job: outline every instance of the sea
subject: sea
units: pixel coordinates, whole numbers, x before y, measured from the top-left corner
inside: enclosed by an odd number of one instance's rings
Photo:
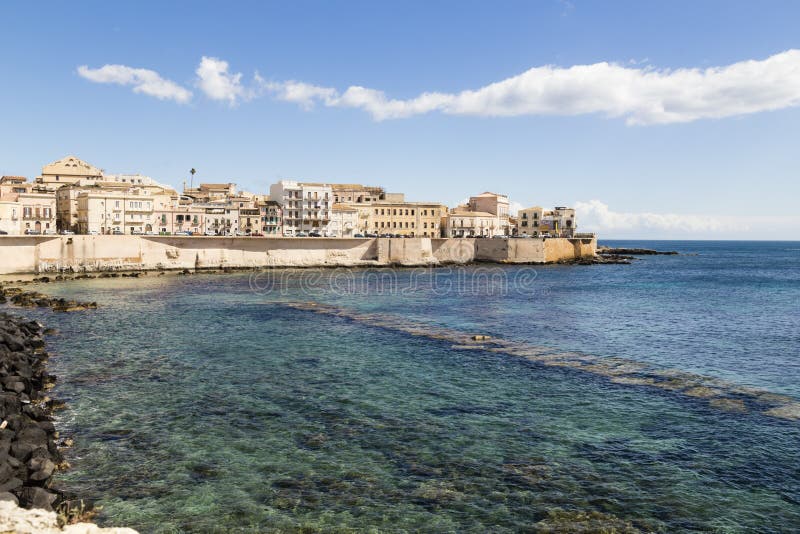
[[[56,477],[59,484],[103,507],[96,521],[105,526],[129,526],[144,532],[771,532],[800,532],[800,242],[664,241],[602,241],[606,245],[678,251],[678,255],[642,256],[628,265],[478,265],[435,268],[286,269],[220,274],[162,275],[73,281],[36,287],[49,294],[96,301],[99,309],[69,314],[13,309],[59,331],[47,339],[51,371],[59,380],[51,395],[67,402],[57,416],[57,428],[76,442],[66,453],[72,468]]]

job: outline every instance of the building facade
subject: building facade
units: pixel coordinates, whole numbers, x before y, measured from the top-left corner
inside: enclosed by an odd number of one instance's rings
[[[371,234],[386,234],[423,237],[440,237],[442,218],[448,210],[444,205],[437,203],[415,202],[395,202],[383,201],[374,203],[368,208],[364,231]]]
[[[354,237],[356,233],[359,233],[359,209],[349,204],[334,203],[331,212],[330,237],[337,237],[350,238]]]
[[[283,219],[283,233],[287,236],[293,236],[303,233],[317,232],[325,236],[330,235],[331,212],[333,204],[333,192],[330,184],[310,183],[283,180],[270,186],[270,199],[281,204]]]
[[[37,234],[56,234],[56,202],[55,195],[39,184],[28,182],[25,177],[15,176],[3,176],[0,180],[0,230],[10,235]]]
[[[535,237],[545,235],[553,237],[573,237],[577,227],[575,209],[566,207],[557,207],[552,210],[546,210],[537,206],[530,208],[520,210],[517,217],[516,234],[521,236],[525,235]]]

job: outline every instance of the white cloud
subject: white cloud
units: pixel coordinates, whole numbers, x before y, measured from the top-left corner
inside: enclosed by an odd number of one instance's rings
[[[364,110],[377,120],[396,119],[435,112],[454,115],[498,117],[549,115],[569,116],[591,114],[623,119],[629,124],[645,125],[689,122],[701,119],[720,118],[800,106],[800,50],[792,49],[761,60],[748,60],[721,67],[666,69],[604,62],[566,67],[547,65],[532,68],[518,75],[471,90],[452,93],[424,92],[413,98],[405,99],[390,98],[381,90],[355,85],[344,90],[298,81],[266,81],[256,72],[252,86],[242,85],[242,74],[229,72],[229,64],[221,59],[203,56],[196,70],[198,86],[210,99],[227,102],[232,106],[268,92],[278,99],[310,109],[317,105]],[[184,102],[192,96],[190,92],[146,69],[134,69],[120,65],[108,65],[94,70],[79,66],[79,74],[93,81],[134,85],[135,91]]]
[[[615,212],[606,204],[598,200],[591,200],[587,202],[578,202],[574,204],[579,231],[597,232],[600,238],[675,239],[752,239],[795,240],[800,228],[800,216],[772,215],[749,213],[737,216],[639,212]]]
[[[133,91],[155,97],[162,100],[173,100],[179,103],[188,103],[192,97],[192,92],[169,80],[162,78],[157,72],[148,69],[136,68],[115,64],[108,64],[96,69],[92,69],[85,65],[78,67],[77,72],[81,77],[96,83],[116,84],[126,86],[133,86]]]
[[[579,227],[588,231],[625,233],[629,232],[644,233],[651,231],[679,233],[711,233],[729,231],[736,229],[743,231],[750,230],[745,224],[738,224],[729,217],[717,217],[701,215],[665,213],[636,212],[616,212],[611,210],[608,205],[598,200],[591,200],[587,202],[576,202],[575,206]]]
[[[245,96],[247,91],[242,85],[242,73],[238,72],[234,74],[228,73],[228,62],[214,57],[209,57],[203,56],[195,72],[197,75],[197,85],[207,97],[213,100],[221,100],[226,101],[232,106],[236,105],[237,101]]]
[[[400,118],[437,111],[448,114],[481,116],[564,115],[598,114],[613,118],[625,118],[628,124],[657,124],[687,122],[705,118],[721,118],[800,105],[800,50],[789,50],[762,60],[748,60],[721,67],[674,69],[638,68],[605,62],[568,67],[546,66],[532,68],[521,74],[476,89],[452,93],[426,92],[412,99],[389,99],[383,91],[352,85],[341,94],[334,89],[296,82],[270,83],[268,89],[277,93],[279,98],[295,102],[308,109],[318,102],[330,107],[346,107],[364,109],[377,120]],[[289,84],[301,85],[304,91],[291,100],[285,96]]]

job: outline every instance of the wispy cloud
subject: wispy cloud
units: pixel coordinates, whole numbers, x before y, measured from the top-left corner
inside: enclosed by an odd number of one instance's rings
[[[78,67],[77,71],[80,76],[95,83],[113,84],[133,87],[133,92],[152,96],[162,100],[173,100],[179,103],[188,103],[192,97],[192,92],[176,83],[161,77],[156,71],[140,68],[134,68],[123,65],[109,64],[96,69],[92,69],[85,65]]]
[[[427,92],[411,99],[390,99],[383,91],[353,85],[341,93],[332,88],[309,86],[305,98],[294,100],[307,109],[318,103],[333,107],[363,108],[377,120],[400,118],[437,111],[447,114],[495,117],[530,115],[567,115],[598,114],[612,118],[625,118],[627,123],[643,125],[688,122],[705,118],[721,118],[800,105],[800,50],[789,50],[760,61],[748,60],[721,67],[698,69],[660,70],[648,67],[639,68],[606,62],[568,67],[545,66],[533,68],[521,74],[476,89],[453,93]],[[283,88],[280,84],[272,83],[271,88]]]
[[[721,118],[786,108],[800,105],[800,50],[792,49],[761,60],[747,60],[721,67],[668,69],[604,62],[566,67],[548,65],[532,68],[518,75],[475,89],[452,93],[426,91],[410,99],[393,99],[381,90],[354,85],[343,90],[299,81],[266,81],[256,73],[249,87],[242,84],[242,73],[230,73],[227,61],[204,56],[196,70],[198,87],[209,98],[233,105],[256,97],[266,92],[279,100],[294,103],[307,110],[319,106],[361,109],[377,120],[397,119],[435,112],[453,115],[496,117],[551,115],[569,116],[595,114],[610,118],[621,118],[631,125],[681,123],[710,118]],[[117,65],[107,65],[97,70],[79,67],[81,75],[93,81],[134,85],[135,91],[180,101],[187,101],[192,93],[150,71]]]

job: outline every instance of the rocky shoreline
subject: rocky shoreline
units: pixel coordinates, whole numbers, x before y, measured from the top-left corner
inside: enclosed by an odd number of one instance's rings
[[[59,449],[58,434],[53,423],[52,411],[64,405],[46,395],[55,383],[55,378],[46,371],[47,353],[44,348],[44,328],[39,322],[27,320],[4,313],[0,313],[0,400],[0,492],[0,500],[12,501],[24,507],[39,508],[51,511],[60,506],[69,507],[74,504],[69,496],[52,484],[51,476],[58,470],[66,469],[68,465]]]
[[[646,255],[678,255],[678,251],[658,251],[653,249],[637,248],[620,248],[601,246],[597,246],[597,255],[606,256],[616,256],[625,255],[629,256]]]
[[[135,534],[133,529],[103,529],[93,524],[80,522],[92,518],[96,513],[94,507],[66,491],[53,480],[53,475],[70,467],[61,451],[72,443],[70,438],[61,439],[53,421],[53,412],[64,407],[63,403],[48,396],[47,392],[55,385],[56,377],[48,373],[46,366],[49,356],[45,348],[44,335],[49,331],[39,322],[0,312],[0,532],[53,532],[86,533],[101,532]],[[24,292],[15,288],[0,288],[2,299],[23,306],[49,307],[58,311],[73,311],[95,307],[95,303],[78,303],[50,297],[33,292]]]

